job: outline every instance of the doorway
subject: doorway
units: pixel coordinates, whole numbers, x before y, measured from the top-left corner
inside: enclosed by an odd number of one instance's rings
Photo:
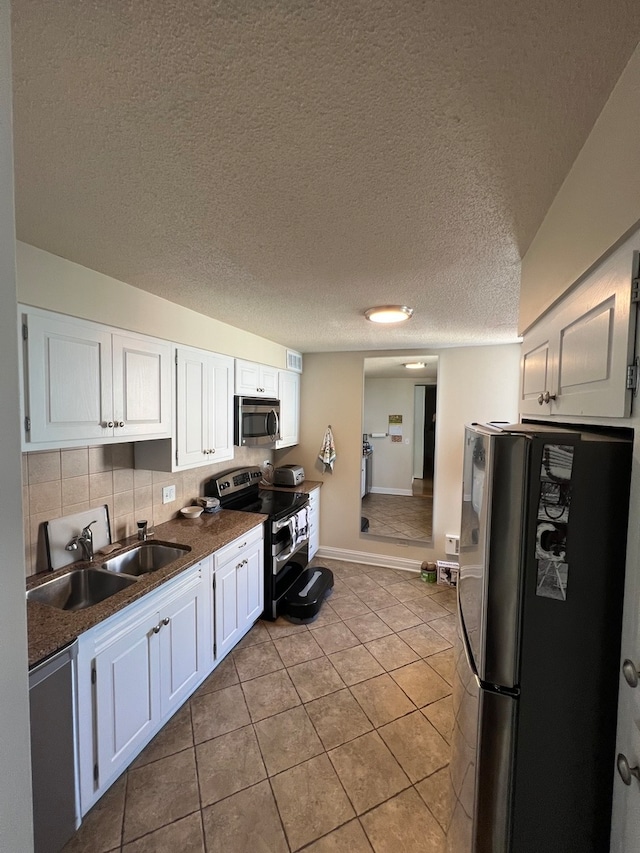
[[[435,430],[437,385],[416,385],[414,391],[414,459],[412,487],[413,496],[433,499],[433,487],[435,456]]]

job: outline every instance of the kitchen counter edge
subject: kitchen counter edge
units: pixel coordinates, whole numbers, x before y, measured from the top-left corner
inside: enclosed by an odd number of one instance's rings
[[[319,489],[323,485],[322,481],[305,480],[294,486],[275,485],[262,483],[260,485],[260,489],[289,492],[297,492],[309,494],[312,490]]]

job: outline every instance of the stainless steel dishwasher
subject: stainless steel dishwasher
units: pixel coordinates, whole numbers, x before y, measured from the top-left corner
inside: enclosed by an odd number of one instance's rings
[[[34,853],[58,853],[80,825],[77,791],[77,745],[75,718],[77,641],[31,669],[29,675],[34,835]]]

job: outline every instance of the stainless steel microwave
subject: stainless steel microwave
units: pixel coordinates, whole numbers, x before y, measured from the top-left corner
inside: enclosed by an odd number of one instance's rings
[[[239,396],[235,396],[234,435],[234,445],[247,447],[272,446],[280,439],[280,401],[276,399]]]

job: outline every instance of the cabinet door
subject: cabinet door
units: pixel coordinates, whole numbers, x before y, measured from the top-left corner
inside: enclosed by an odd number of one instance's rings
[[[263,612],[264,608],[264,554],[262,541],[249,546],[243,553],[238,572],[238,593],[239,613],[238,622],[242,634],[246,633]]]
[[[300,389],[300,374],[288,371],[279,371],[279,388],[278,393],[280,401],[280,431],[281,439],[277,442],[276,447],[281,448],[296,445],[299,440]]]
[[[208,449],[212,452],[207,457],[209,462],[218,462],[232,459],[234,455],[233,434],[233,359],[222,356],[212,355],[209,359],[210,380],[209,403],[208,411],[209,417],[209,434]]]
[[[177,465],[196,465],[205,463],[210,459],[205,452],[209,445],[207,412],[209,391],[209,368],[207,355],[188,350],[177,349],[177,387],[176,391],[177,411],[176,436],[177,446]]]
[[[619,417],[628,417],[631,411],[632,391],[626,388],[627,366],[632,363],[635,332],[636,305],[631,303],[631,289],[632,267],[637,267],[637,258],[633,258],[632,249],[628,241],[592,273],[561,306],[556,319],[558,340],[558,367],[555,391],[557,398],[552,408],[553,414]]]
[[[195,576],[191,586],[176,599],[161,609],[158,624],[160,628],[158,635],[160,646],[160,715],[164,719],[183,703],[196,687],[206,669],[208,658],[207,649],[208,645],[206,625],[207,601],[207,593],[201,576]]]
[[[28,313],[22,318],[27,327],[24,371],[26,383],[25,398],[25,413],[31,422],[24,449],[38,449],[32,445],[62,446],[113,436],[113,426],[106,426],[112,419],[111,335],[92,324],[54,316]]]
[[[545,393],[549,393],[553,383],[552,376],[552,356],[550,346],[550,329],[548,323],[544,323],[541,328],[536,327],[524,336],[522,347],[521,362],[520,412],[524,414],[532,414],[545,415],[550,413],[550,404],[541,401]]]
[[[263,390],[265,397],[278,398],[278,385],[279,371],[275,368],[263,365],[261,365],[260,374],[260,386]]]
[[[238,583],[238,569],[242,558],[238,556],[220,566],[215,572],[215,650],[216,660],[224,657],[240,639],[242,633],[239,612]]]
[[[116,437],[133,436],[144,436],[169,437],[171,433],[171,347],[168,343],[134,336],[113,335],[113,388],[115,431]]]
[[[157,615],[153,613],[124,633],[105,649],[95,656],[95,708],[98,778],[96,787],[100,787],[124,769],[150,737],[156,726],[160,708],[159,675],[159,646],[153,630],[157,623]]]
[[[320,493],[319,489],[314,489],[309,496],[309,561],[313,558],[317,552],[319,547],[319,529],[320,507]]]
[[[602,417],[626,417],[630,416],[633,391],[627,388],[627,367],[633,363],[637,307],[632,301],[632,279],[638,275],[637,235],[633,235],[589,274],[525,335],[522,351],[520,410],[521,414]],[[537,403],[541,394],[548,397],[549,403]]]
[[[255,396],[259,393],[260,385],[260,365],[254,363],[236,359],[235,362],[235,393],[239,395]]]

